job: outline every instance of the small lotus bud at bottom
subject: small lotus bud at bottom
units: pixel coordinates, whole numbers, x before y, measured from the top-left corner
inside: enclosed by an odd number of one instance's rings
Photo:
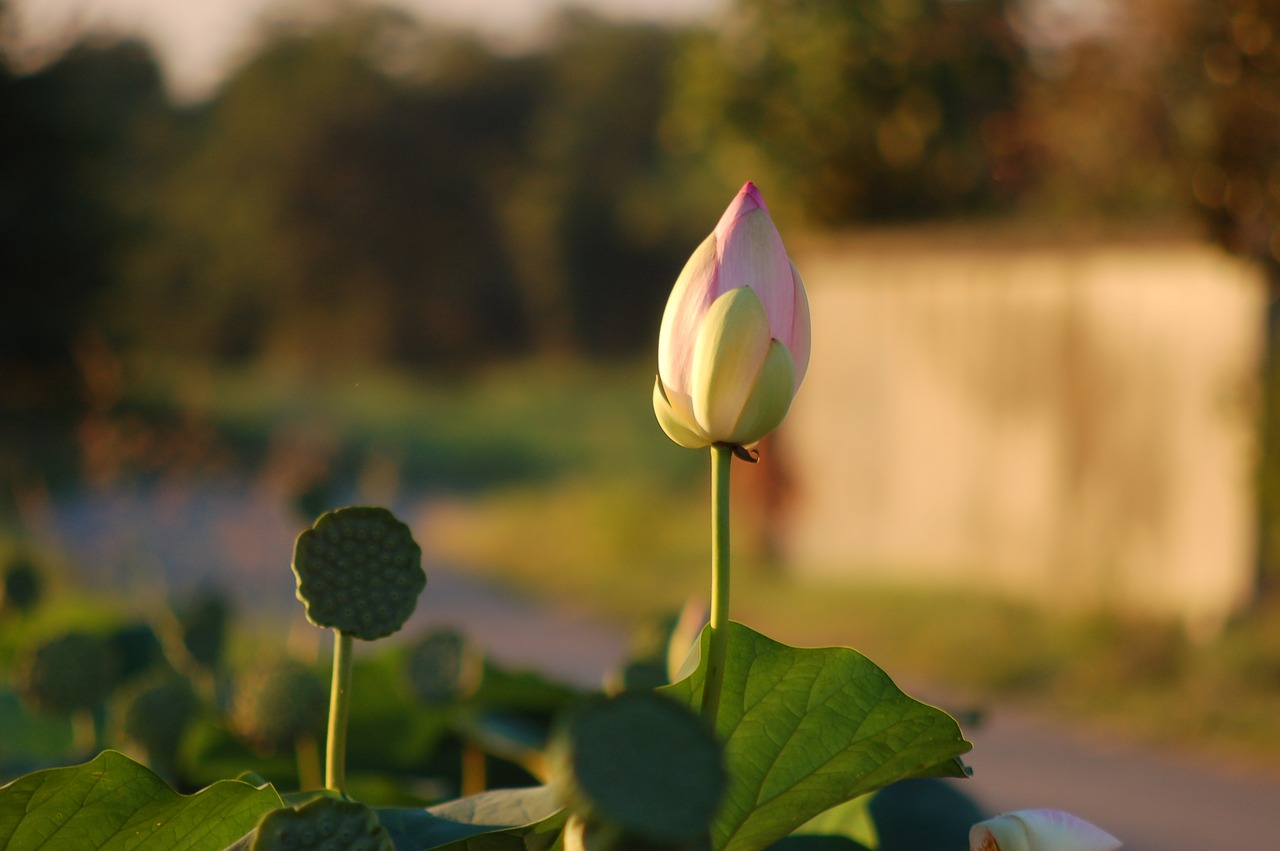
[[[1031,809],[1006,813],[973,825],[969,837],[971,851],[1115,851],[1122,847],[1122,843],[1105,831],[1078,817],[1062,811],[1046,809]]]

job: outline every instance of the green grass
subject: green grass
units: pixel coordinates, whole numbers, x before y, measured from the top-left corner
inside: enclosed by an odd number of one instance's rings
[[[151,418],[196,420],[209,423],[251,461],[263,458],[281,435],[300,437],[337,454],[337,474],[352,474],[370,454],[392,458],[403,476],[423,485],[465,490],[517,483],[541,483],[578,471],[601,477],[639,475],[666,483],[687,481],[693,468],[688,459],[666,451],[666,440],[653,421],[649,399],[654,374],[650,365],[635,363],[528,362],[464,374],[420,375],[354,366],[342,375],[313,376],[263,365],[239,370],[217,370],[157,360],[137,360],[132,369],[136,383],[127,403]]]

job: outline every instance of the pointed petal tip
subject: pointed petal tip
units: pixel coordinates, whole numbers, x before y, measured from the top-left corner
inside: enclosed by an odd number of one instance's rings
[[[756,206],[767,211],[763,197],[760,191],[753,181],[747,181],[740,190],[739,196],[750,201]]]
[[[768,215],[768,209],[760,192],[753,182],[748,181],[742,187],[725,210],[714,231],[718,239],[723,242],[727,237],[729,229],[738,218],[757,209]]]

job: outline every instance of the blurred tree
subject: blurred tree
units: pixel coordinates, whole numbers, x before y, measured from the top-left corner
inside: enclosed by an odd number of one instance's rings
[[[859,4],[806,2],[802,0],[736,0],[722,28],[695,39],[683,57],[666,138],[675,153],[706,157],[733,184],[749,175],[765,186],[772,205],[791,204],[819,223],[837,223],[860,219],[917,218],[999,206],[1019,189],[1021,175],[1002,161],[1001,128],[1012,119],[1015,102],[1015,70],[1022,57],[999,0],[875,0]]]
[[[1280,347],[1277,343],[1280,326],[1280,0],[1202,0],[1192,5],[1192,27],[1186,53],[1193,70],[1199,72],[1209,131],[1196,140],[1198,157],[1191,180],[1192,190],[1215,236],[1224,246],[1257,262],[1266,270],[1269,286],[1268,346],[1265,357],[1266,395],[1261,409],[1259,480],[1261,537],[1258,545],[1262,580],[1271,587],[1280,584]]]
[[[1138,217],[1163,224],[1188,219],[1190,197],[1185,177],[1191,140],[1205,136],[1205,111],[1194,80],[1185,73],[1183,55],[1187,22],[1180,0],[1130,0],[1107,4],[1074,4],[1037,0],[1023,0],[1011,7],[1011,25],[1028,54],[1019,74],[1017,120],[1003,126],[1003,143],[1015,155],[1030,178],[1021,207],[1041,218]]]
[[[1203,95],[1210,111],[1209,133],[1203,134],[1192,184],[1195,196],[1211,223],[1215,234],[1226,247],[1264,262],[1275,281],[1280,264],[1280,2],[1276,0],[1204,0],[1196,5],[1194,40],[1186,54],[1202,74]]]
[[[305,241],[288,227],[287,209],[301,163],[334,123],[385,98],[386,81],[360,52],[359,40],[338,26],[314,35],[283,31],[230,78],[213,102],[192,112],[162,193],[157,196],[157,227],[131,261],[128,286],[116,303],[118,324],[149,345],[228,358],[256,356],[269,346],[271,334],[315,335],[313,350],[327,350],[338,358],[361,346],[358,310],[341,334],[313,325],[337,307],[327,280],[307,280],[304,269]]]
[[[651,179],[661,163],[658,129],[677,34],[656,26],[614,24],[584,13],[565,14],[548,47],[518,56],[499,56],[469,36],[428,29],[399,13],[357,10],[309,28],[276,31],[205,109],[190,116],[191,139],[158,201],[158,227],[147,247],[133,256],[131,283],[118,318],[153,345],[232,358],[284,353],[313,364],[389,358],[405,362],[472,360],[530,350],[628,353],[650,342],[650,329],[684,257],[706,227],[704,216],[695,230],[686,227]]]
[[[695,219],[667,191],[673,182],[661,173],[664,166],[659,130],[680,34],[656,25],[613,23],[584,11],[569,11],[557,18],[552,44],[543,55],[545,82],[530,131],[527,167],[516,177],[501,209],[542,348],[605,354],[629,353],[648,345],[668,291],[687,255],[716,216],[714,205]]]
[[[76,350],[79,339],[100,326],[96,312],[105,293],[117,282],[123,253],[143,228],[145,213],[138,200],[154,176],[147,156],[166,123],[166,104],[159,71],[151,51],[140,42],[79,42],[56,61],[32,73],[20,73],[11,62],[10,43],[0,45],[0,244],[0,276],[4,289],[4,308],[0,313],[0,421],[6,428],[1,443],[23,457],[33,439],[45,440],[66,431],[84,403]]]
[[[518,144],[532,109],[530,77],[524,71],[525,61],[497,58],[472,41],[458,40],[428,48],[434,61],[430,74],[420,81],[397,81],[359,109],[331,123],[302,154],[287,193],[284,220],[301,247],[300,271],[314,294],[331,294],[348,308],[339,313],[346,334],[354,315],[374,310],[374,332],[383,340],[373,353],[409,362],[495,356],[524,350],[527,332],[524,307],[496,211],[499,194],[521,165]]]
[[[523,351],[528,337],[524,298],[518,289],[498,211],[499,198],[522,166],[521,143],[537,97],[540,76],[528,58],[499,57],[468,36],[425,29],[402,13],[356,10],[315,26],[275,32],[196,120],[191,142],[160,201],[164,227],[138,256],[123,318],[160,346],[233,358],[280,355],[317,366],[392,358],[411,362],[471,359]],[[191,318],[180,326],[153,324],[157,313]],[[161,310],[130,317],[138,304],[162,306]]]

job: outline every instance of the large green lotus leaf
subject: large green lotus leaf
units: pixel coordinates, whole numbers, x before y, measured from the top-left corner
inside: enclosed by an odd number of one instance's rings
[[[972,748],[951,716],[905,695],[877,665],[849,648],[797,648],[776,642],[734,621],[728,628],[728,656],[716,732],[724,743],[730,781],[726,799],[712,827],[713,846],[720,851],[757,851],[785,837],[810,819],[846,801],[907,777],[965,774],[958,757]],[[708,653],[709,628],[701,637],[701,662],[690,676],[660,691],[694,708],[700,707]]]
[[[447,847],[455,851],[521,851],[535,844],[528,842],[528,835],[541,832],[540,828],[561,817],[561,806],[557,795],[547,786],[493,790],[424,809],[402,808],[381,808],[377,810],[379,818],[398,848],[422,851]]]
[[[75,848],[128,851],[171,851],[221,849],[253,828],[265,813],[281,805],[281,799],[272,787],[260,788],[237,780],[220,781],[190,796],[178,794],[154,773],[116,751],[105,751],[93,760],[82,765],[36,771],[0,788],[0,848]]]

